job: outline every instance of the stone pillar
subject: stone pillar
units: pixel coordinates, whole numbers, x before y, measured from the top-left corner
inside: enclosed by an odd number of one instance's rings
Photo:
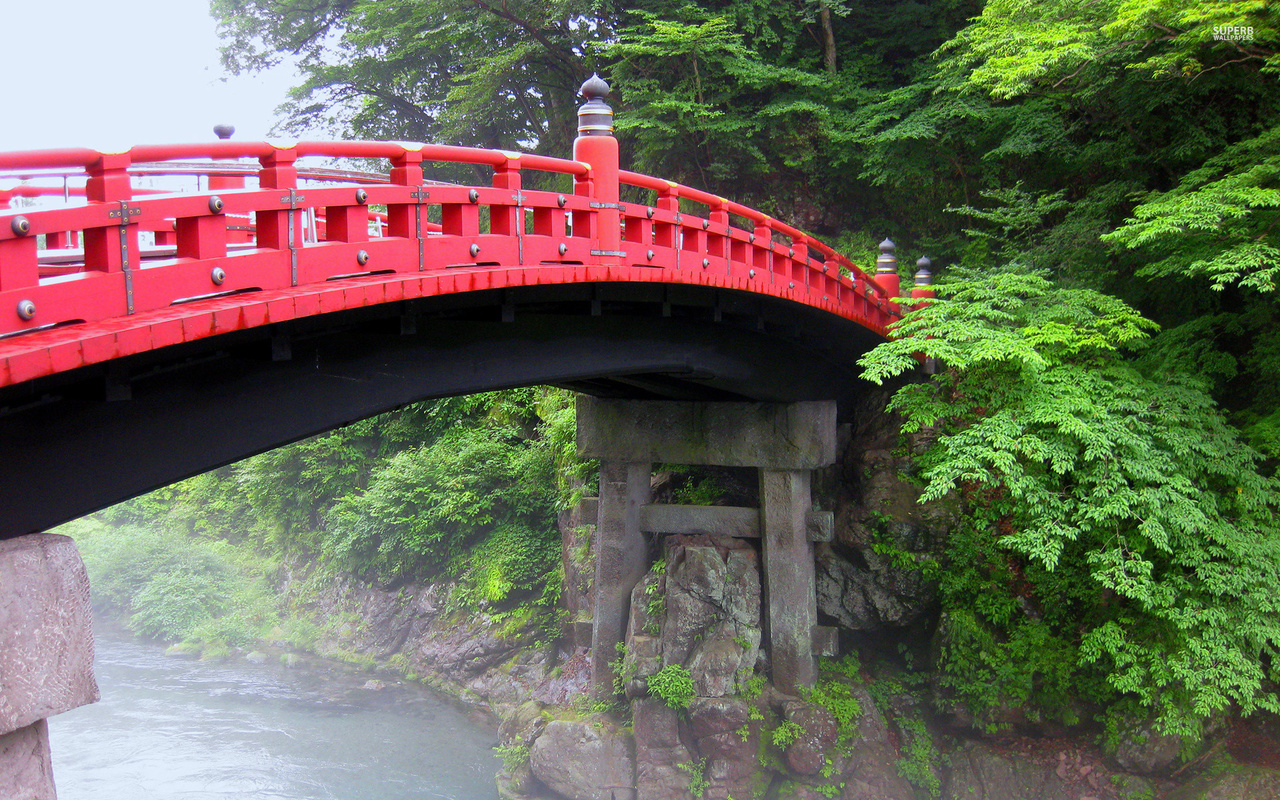
[[[593,695],[598,699],[607,699],[613,695],[614,675],[609,663],[617,658],[616,645],[623,640],[631,591],[648,570],[647,546],[640,528],[640,509],[649,501],[652,464],[612,460],[601,460],[597,528],[597,549],[592,638],[592,677]]]
[[[770,659],[773,684],[783,691],[794,695],[800,687],[812,687],[815,679],[812,632],[817,620],[813,545],[808,534],[807,522],[812,503],[809,470],[774,470],[760,469],[760,489],[764,586],[767,605]]]
[[[53,800],[56,796],[52,775],[46,718],[99,699],[99,693],[92,671],[93,647],[88,578],[73,541],[68,536],[33,534],[0,541],[0,797],[22,800]]]

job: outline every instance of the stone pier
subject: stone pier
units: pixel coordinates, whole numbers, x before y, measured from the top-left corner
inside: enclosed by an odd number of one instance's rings
[[[814,683],[814,654],[829,647],[829,633],[817,627],[813,541],[831,538],[832,516],[813,510],[810,488],[811,470],[833,464],[836,458],[835,405],[832,401],[783,404],[603,400],[584,396],[578,400],[577,443],[579,456],[602,459],[597,527],[596,601],[593,609],[592,680],[595,697],[605,699],[614,693],[612,667],[617,645],[623,638],[631,592],[648,568],[646,534],[706,533],[741,538],[761,538],[771,668],[774,685],[789,694]],[[761,509],[649,505],[649,490],[653,463],[759,468]]]
[[[56,796],[50,759],[47,717],[96,701],[100,697],[93,673],[93,637],[90,612],[88,578],[74,542],[69,537],[47,534],[33,534],[0,541],[0,797],[10,800],[53,800]]]

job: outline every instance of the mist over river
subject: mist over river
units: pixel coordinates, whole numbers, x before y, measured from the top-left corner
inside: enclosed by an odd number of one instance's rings
[[[494,775],[501,764],[490,749],[497,737],[447,701],[418,686],[391,684],[378,692],[361,688],[372,676],[327,666],[290,670],[277,663],[252,664],[241,659],[219,664],[166,656],[160,645],[137,642],[98,628],[96,670],[102,701],[49,719],[54,768],[59,800],[225,800],[256,797],[286,800],[497,800]]]

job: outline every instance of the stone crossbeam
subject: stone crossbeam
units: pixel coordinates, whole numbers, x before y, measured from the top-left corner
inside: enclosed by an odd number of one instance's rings
[[[581,395],[577,407],[577,446],[580,457],[629,462],[755,467],[774,470],[803,470],[828,466],[836,460],[836,404],[829,402],[804,402],[788,404],[606,400]]]

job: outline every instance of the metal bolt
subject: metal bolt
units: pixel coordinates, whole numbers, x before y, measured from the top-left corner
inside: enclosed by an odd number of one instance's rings
[[[473,257],[477,256],[480,250],[479,244],[472,243],[469,248],[470,255]]]
[[[654,251],[652,250],[648,250],[647,253],[647,259],[651,261],[652,260],[654,259],[655,255]]]
[[[566,197],[562,194],[558,195],[557,202],[559,207],[562,208],[566,205]]]
[[[789,282],[789,289],[794,289],[795,287],[795,283],[793,282]]]
[[[647,217],[651,219],[654,215],[655,213],[655,209],[651,207],[647,208]]]
[[[566,254],[567,250],[567,245],[563,242],[558,245],[558,253],[562,256]]]
[[[752,234],[749,234],[749,243],[754,243],[756,239],[756,235],[754,233],[750,233]]]
[[[215,267],[211,272],[211,280],[216,285],[222,285],[227,277],[224,269],[220,267]]]
[[[705,230],[709,228],[709,220],[703,218],[702,223],[702,228]]]
[[[822,270],[825,274],[829,271],[829,267],[828,265],[824,263]]]
[[[31,320],[34,316],[36,311],[35,304],[30,300],[22,300],[17,305],[17,313],[20,318],[24,320]]]
[[[12,219],[11,224],[11,230],[15,236],[26,236],[30,231],[30,221],[24,216],[17,216]]]
[[[355,199],[358,204],[366,204],[368,196],[366,190],[362,188],[358,188],[355,193]]]
[[[794,248],[790,248],[789,247],[788,252],[789,257],[794,257],[795,253]]]
[[[709,267],[710,263],[709,259],[705,258],[702,261],[702,267],[705,269]]]
[[[749,269],[749,277],[754,279],[756,272],[754,269],[751,269],[750,271]]]
[[[478,190],[472,188],[469,192],[468,196],[471,203],[477,203],[479,198]]]
[[[357,252],[356,256],[356,260],[358,264],[362,266],[366,264],[369,260],[370,256],[368,252],[362,249]]]
[[[210,211],[215,214],[219,214],[223,212],[224,208],[224,201],[218,196],[211,196],[208,201],[208,207]]]

